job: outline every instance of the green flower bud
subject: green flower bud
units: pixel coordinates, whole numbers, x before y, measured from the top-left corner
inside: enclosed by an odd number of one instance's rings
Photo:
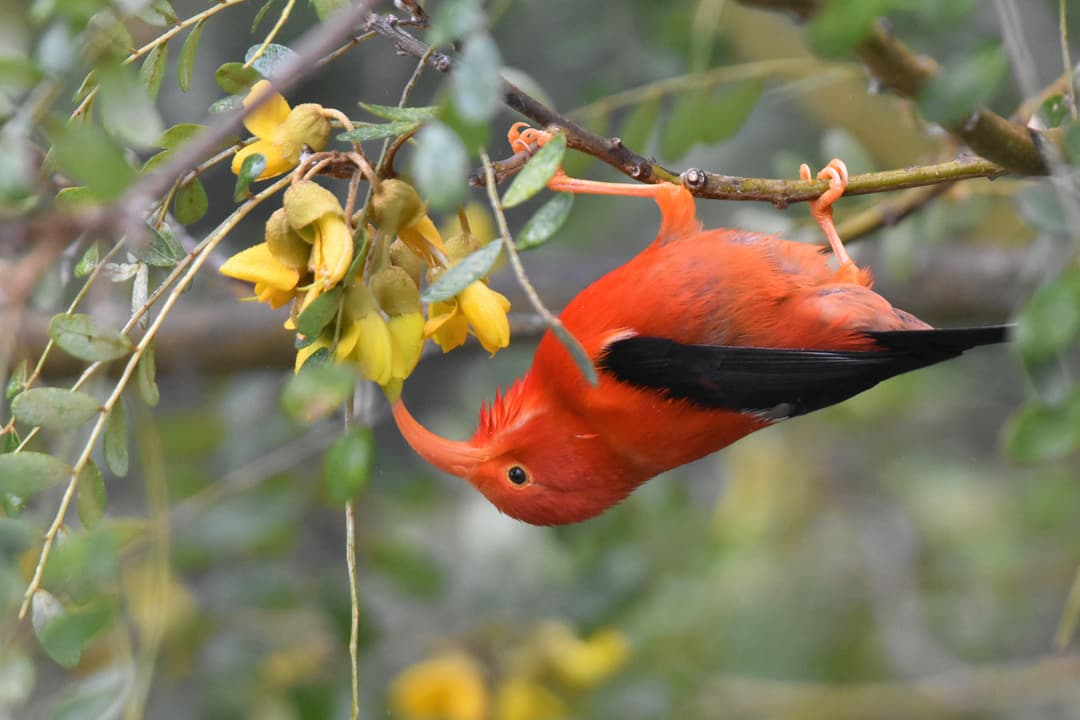
[[[420,293],[416,283],[404,269],[394,266],[390,266],[375,274],[371,280],[371,288],[381,308],[390,316],[421,311]]]
[[[290,156],[294,147],[296,156],[293,160],[294,163],[298,161],[301,149],[305,145],[316,151],[321,151],[327,146],[331,129],[329,119],[324,115],[322,105],[308,103],[299,105],[292,109],[281,128],[281,137],[289,146]]]
[[[409,183],[398,179],[388,179],[381,181],[372,198],[372,217],[381,230],[392,236],[398,234],[400,230],[416,224],[426,213],[426,207],[416,191]]]
[[[317,220],[328,213],[343,217],[344,212],[338,199],[331,192],[314,182],[310,181],[304,181],[292,185],[284,192],[283,205],[289,225],[298,232],[302,232]]]
[[[285,208],[278,208],[268,220],[265,227],[265,240],[271,254],[284,265],[296,269],[306,269],[311,252],[312,246],[287,223]]]

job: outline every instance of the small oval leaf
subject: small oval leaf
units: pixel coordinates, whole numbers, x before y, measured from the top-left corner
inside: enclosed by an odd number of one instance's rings
[[[235,62],[229,62],[221,65],[215,72],[215,80],[220,88],[231,95],[244,95],[261,77],[260,73],[252,67],[245,67],[243,63]]]
[[[339,286],[321,295],[317,298],[297,316],[296,323],[297,332],[312,338],[318,337],[324,327],[336,316],[339,309],[344,288]]]
[[[454,67],[450,77],[451,89],[455,109],[465,121],[476,123],[488,121],[501,107],[502,95],[502,80],[499,73],[501,61],[497,45],[488,33],[482,32],[469,37]]]
[[[152,407],[157,405],[160,399],[160,394],[156,382],[156,363],[152,344],[146,347],[136,369],[136,381],[139,394],[142,399],[147,405]]]
[[[31,426],[40,426],[48,429],[61,430],[79,426],[97,415],[101,408],[99,401],[91,395],[78,391],[61,388],[46,387],[28,389],[16,397],[11,404],[12,413],[16,420]]]
[[[359,106],[375,116],[394,122],[422,123],[434,120],[439,116],[439,107],[435,106],[409,107],[388,106],[370,103],[358,102]]]
[[[1080,449],[1080,389],[1074,391],[1063,405],[1057,406],[1029,403],[1014,416],[1006,429],[1004,439],[1005,449],[1011,457],[1020,462],[1040,462],[1062,458]]]
[[[250,62],[252,68],[264,77],[269,78],[273,76],[281,65],[294,59],[296,55],[295,51],[286,46],[270,42],[262,51],[258,58],[252,60],[256,53],[260,51],[261,45],[252,45],[245,54],[245,64]]]
[[[106,503],[106,488],[103,476],[95,463],[91,459],[84,467],[80,475],[77,489],[76,502],[77,514],[83,526],[88,529],[93,529],[98,526],[103,516]]]
[[[265,157],[259,153],[253,153],[245,158],[238,173],[233,198],[235,202],[241,202],[247,198],[249,194],[249,187],[265,169],[267,162]]]
[[[368,482],[374,458],[375,447],[373,434],[368,427],[356,427],[339,437],[328,450],[324,458],[322,476],[324,488],[328,498],[333,502],[342,504],[356,497]]]
[[[80,314],[61,314],[53,317],[49,325],[49,336],[64,351],[78,358],[92,362],[113,360],[129,353],[132,348],[132,343],[125,335],[101,326],[90,315]]]
[[[198,177],[194,177],[180,187],[174,199],[174,211],[177,221],[184,225],[194,224],[204,216],[208,208],[208,198],[204,187]]]
[[[127,434],[123,401],[119,401],[114,405],[107,419],[103,439],[103,449],[106,465],[113,474],[119,477],[127,476],[129,465]]]
[[[590,357],[580,342],[568,330],[561,322],[550,327],[555,335],[568,351],[590,385],[597,386],[599,382],[598,375]]]
[[[516,176],[502,199],[502,207],[509,208],[521,204],[541,191],[559,168],[566,150],[566,137],[561,133],[556,133],[536,153]]]
[[[426,303],[438,302],[455,296],[472,283],[485,276],[490,270],[497,258],[502,248],[502,239],[496,239],[467,256],[448,269],[429,286],[425,290],[420,299]]]
[[[17,365],[8,380],[5,391],[6,399],[9,401],[22,391],[25,387],[27,375],[27,361],[24,357]]]
[[[1015,338],[1018,348],[1027,360],[1035,362],[1051,358],[1064,350],[1080,337],[1080,270],[1072,269],[1064,272],[1056,278],[1038,288],[1022,309],[1018,318]]]
[[[153,99],[157,97],[165,71],[168,59],[167,42],[156,46],[148,53],[139,69],[139,79],[145,87],[150,98]]]
[[[345,142],[362,142],[390,137],[396,137],[413,132],[419,127],[419,123],[414,121],[395,121],[387,123],[355,123],[353,130],[342,132],[336,136],[338,140]]]
[[[74,275],[78,278],[84,278],[90,275],[99,262],[99,250],[97,241],[92,241],[86,249],[74,269]]]
[[[179,57],[177,69],[179,87],[184,93],[190,89],[198,47],[205,24],[207,18],[203,18],[195,26],[184,41]]]
[[[55,457],[43,453],[29,452],[0,455],[0,492],[26,497],[34,495],[69,479],[73,473],[73,468]]]
[[[515,244],[518,250],[528,250],[539,246],[545,243],[556,234],[566,221],[573,206],[574,198],[573,193],[557,193],[534,213],[519,233]]]

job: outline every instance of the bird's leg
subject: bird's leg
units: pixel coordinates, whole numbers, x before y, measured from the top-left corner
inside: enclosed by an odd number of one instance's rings
[[[671,190],[664,188],[672,183],[651,184],[602,182],[570,177],[560,167],[548,182],[546,187],[557,192],[568,192],[585,194],[608,195],[658,198],[663,194]],[[530,127],[526,122],[517,122],[512,125],[507,135],[510,146],[514,151],[531,153],[548,142],[552,136],[551,132]]]
[[[811,214],[819,225],[829,241],[830,246],[839,263],[839,267],[836,276],[837,282],[859,282],[860,271],[848,254],[834,226],[832,204],[844,194],[848,181],[848,171],[843,161],[835,158],[817,174],[817,179],[829,179],[829,188],[820,196],[810,203]],[[808,165],[804,163],[800,167],[800,179],[811,180],[811,172]]]

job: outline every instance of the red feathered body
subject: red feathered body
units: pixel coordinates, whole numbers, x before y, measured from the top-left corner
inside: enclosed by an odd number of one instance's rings
[[[597,514],[658,473],[707,455],[778,419],[723,399],[698,401],[692,392],[674,396],[659,384],[646,387],[604,370],[604,355],[623,341],[638,338],[660,339],[675,348],[776,348],[838,351],[838,357],[877,355],[882,347],[867,331],[927,331],[931,326],[896,308],[870,289],[870,275],[865,271],[838,273],[818,247],[751,232],[724,229],[703,231],[695,218],[693,199],[684,189],[672,186],[657,197],[664,217],[658,237],[643,252],[586,288],[565,308],[560,318],[600,369],[598,386],[590,385],[558,339],[550,331],[542,338],[529,373],[484,411],[476,435],[458,448],[472,457],[454,465],[426,446],[424,436],[400,403],[394,409],[400,427],[418,452],[440,467],[464,476],[506,513],[542,525],[572,522]],[[707,398],[715,396],[710,384],[724,383],[723,362],[716,372],[706,367],[701,383]],[[523,484],[507,480],[514,467],[526,474]],[[699,373],[697,363],[687,373]]]

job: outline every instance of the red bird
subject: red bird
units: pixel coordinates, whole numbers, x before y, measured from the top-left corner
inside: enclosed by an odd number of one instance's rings
[[[654,197],[663,216],[657,237],[643,252],[583,290],[564,310],[560,320],[581,343],[598,370],[599,385],[590,386],[561,342],[549,331],[542,337],[529,372],[480,411],[479,426],[470,441],[453,441],[435,435],[419,424],[399,399],[392,409],[401,434],[424,459],[447,473],[463,477],[506,514],[533,524],[556,525],[576,522],[598,515],[659,473],[710,454],[761,428],[843,401],[893,376],[951,358],[972,347],[1005,341],[1007,326],[937,330],[871,291],[871,274],[852,263],[833,227],[831,205],[845,190],[848,171],[835,159],[817,177],[830,179],[830,189],[810,206],[826,234],[840,267],[834,270],[818,247],[749,231],[725,229],[703,230],[696,217],[693,197],[685,188],[671,184],[627,185],[574,180],[559,172],[548,185],[552,190]],[[547,134],[531,129],[519,134],[516,125],[510,136],[515,149],[545,142]]]

